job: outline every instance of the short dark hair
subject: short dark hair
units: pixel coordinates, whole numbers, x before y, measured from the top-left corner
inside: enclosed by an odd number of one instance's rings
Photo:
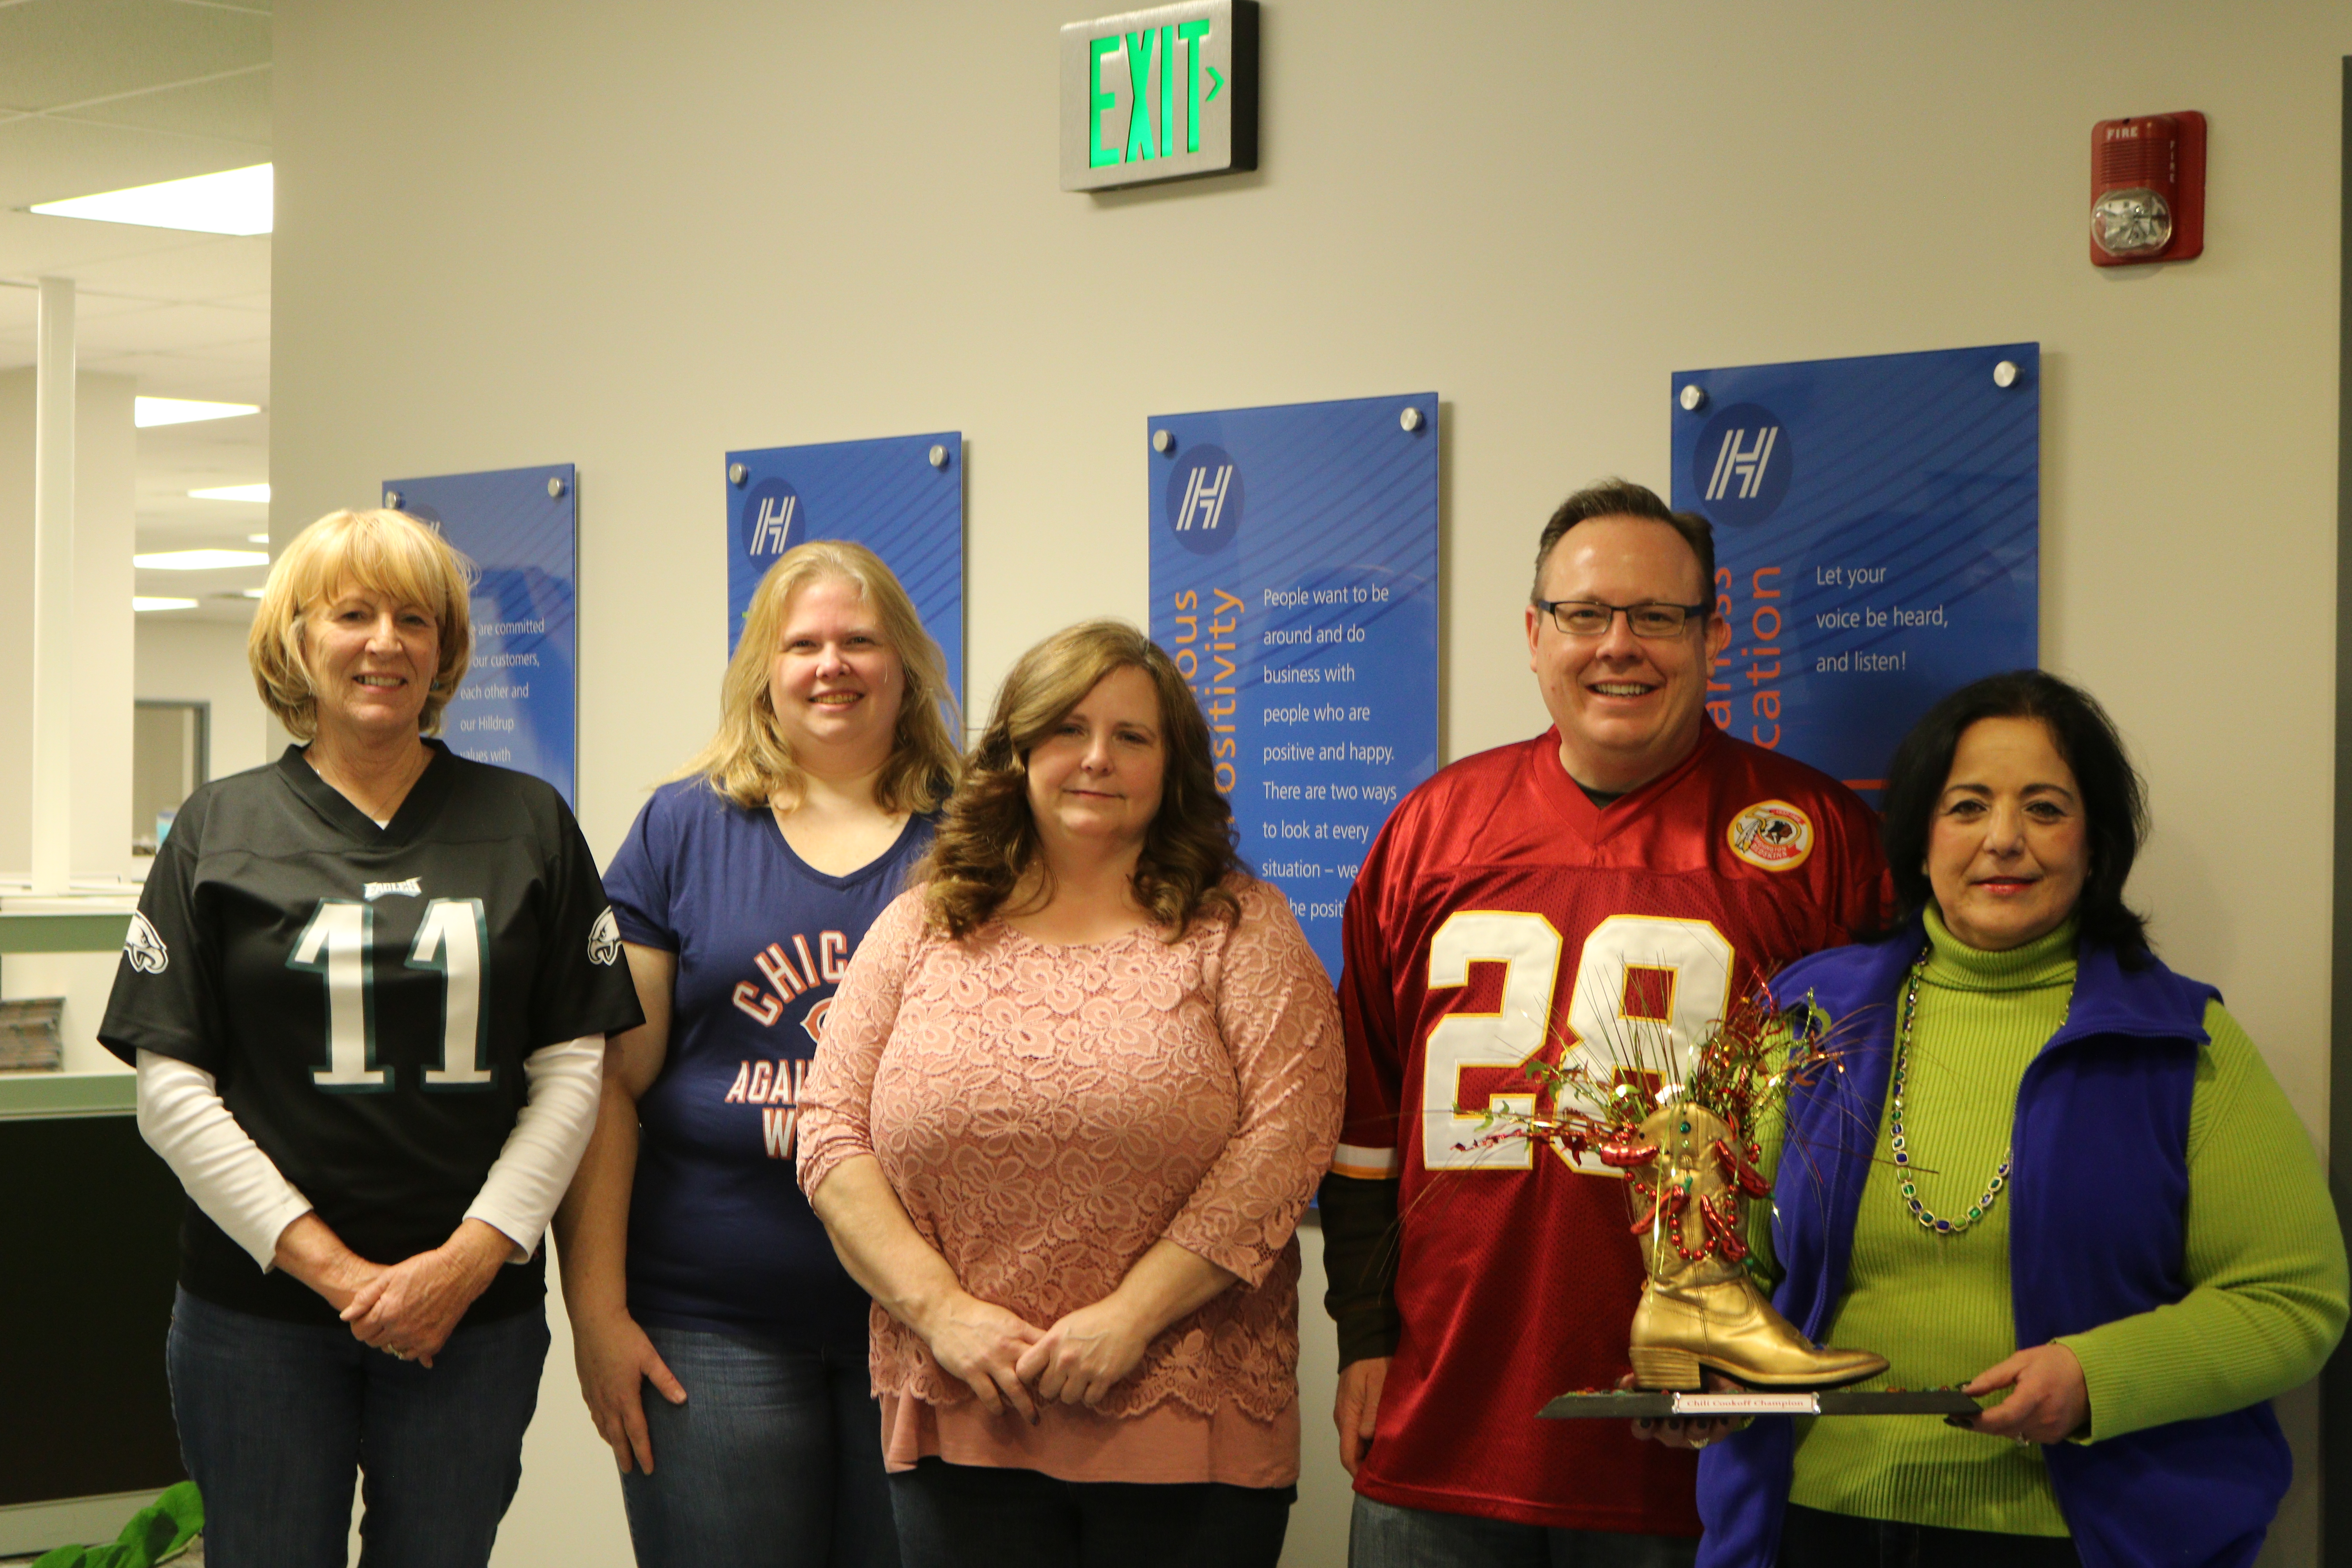
[[[1597,482],[1569,496],[1551,515],[1540,535],[1529,600],[1541,599],[1544,567],[1555,544],[1578,523],[1611,516],[1628,516],[1661,521],[1673,528],[1691,548],[1702,571],[1702,597],[1712,605],[1715,599],[1716,559],[1711,523],[1699,513],[1673,510],[1654,490],[1619,477]]]
[[[2106,711],[2091,695],[2067,681],[2035,668],[1985,677],[1943,698],[1913,727],[1894,753],[1884,795],[1883,840],[1905,921],[1917,915],[1934,898],[1925,866],[1933,813],[1948,779],[1958,742],[1969,727],[1990,718],[2028,718],[2042,723],[2082,788],[2088,851],[2086,878],[2074,911],[2083,940],[2111,947],[2127,967],[2142,967],[2150,954],[2145,919],[2124,903],[2123,891],[2148,828],[2144,786]]]

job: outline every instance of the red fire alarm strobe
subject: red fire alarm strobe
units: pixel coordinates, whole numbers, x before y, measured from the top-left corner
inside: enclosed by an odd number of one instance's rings
[[[2183,112],[2100,121],[2094,130],[2090,258],[2095,266],[2115,267],[2193,258],[2202,253],[2207,122],[2201,112]]]

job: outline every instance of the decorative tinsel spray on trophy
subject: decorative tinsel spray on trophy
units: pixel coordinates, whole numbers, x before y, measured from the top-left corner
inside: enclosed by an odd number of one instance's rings
[[[1739,1004],[1684,1052],[1663,1024],[1633,1018],[1616,1038],[1580,1041],[1559,1063],[1529,1062],[1528,1071],[1548,1088],[1551,1111],[1491,1111],[1482,1143],[1526,1136],[1623,1173],[1646,1274],[1628,1346],[1635,1390],[1563,1393],[1542,1409],[1545,1417],[1701,1415],[1737,1414],[1974,1414],[1978,1403],[1955,1389],[1835,1392],[1888,1370],[1885,1358],[1865,1350],[1817,1346],[1771,1306],[1749,1268],[1747,1201],[1771,1197],[1759,1133],[1797,1091],[1843,1069],[1838,1031],[1808,1003],[1782,1011],[1766,993]],[[1732,1392],[1700,1393],[1708,1370],[1737,1386]]]

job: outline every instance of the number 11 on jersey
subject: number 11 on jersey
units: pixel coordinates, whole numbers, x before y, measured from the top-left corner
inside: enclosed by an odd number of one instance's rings
[[[287,967],[320,975],[327,992],[327,1065],[312,1074],[317,1088],[336,1092],[377,1092],[391,1088],[390,1071],[379,1064],[374,995],[374,911],[369,904],[351,900],[322,899],[298,939]],[[423,1072],[426,1089],[487,1088],[496,1082],[483,1005],[488,942],[484,904],[478,899],[430,900],[406,961],[406,967],[439,973],[444,977],[443,1022],[437,1059]]]

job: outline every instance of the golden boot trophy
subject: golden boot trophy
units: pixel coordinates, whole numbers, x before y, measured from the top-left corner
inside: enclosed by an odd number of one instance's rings
[[[1882,1373],[1887,1361],[1869,1352],[1817,1347],[1775,1310],[1758,1289],[1746,1269],[1745,1199],[1771,1190],[1740,1154],[1738,1133],[1712,1111],[1676,1100],[1658,1109],[1643,1121],[1633,1140],[1599,1147],[1600,1159],[1626,1172],[1648,1274],[1631,1331],[1631,1361],[1639,1387],[1645,1390],[1698,1390],[1704,1367],[1759,1389],[1819,1389],[1850,1384]]]

